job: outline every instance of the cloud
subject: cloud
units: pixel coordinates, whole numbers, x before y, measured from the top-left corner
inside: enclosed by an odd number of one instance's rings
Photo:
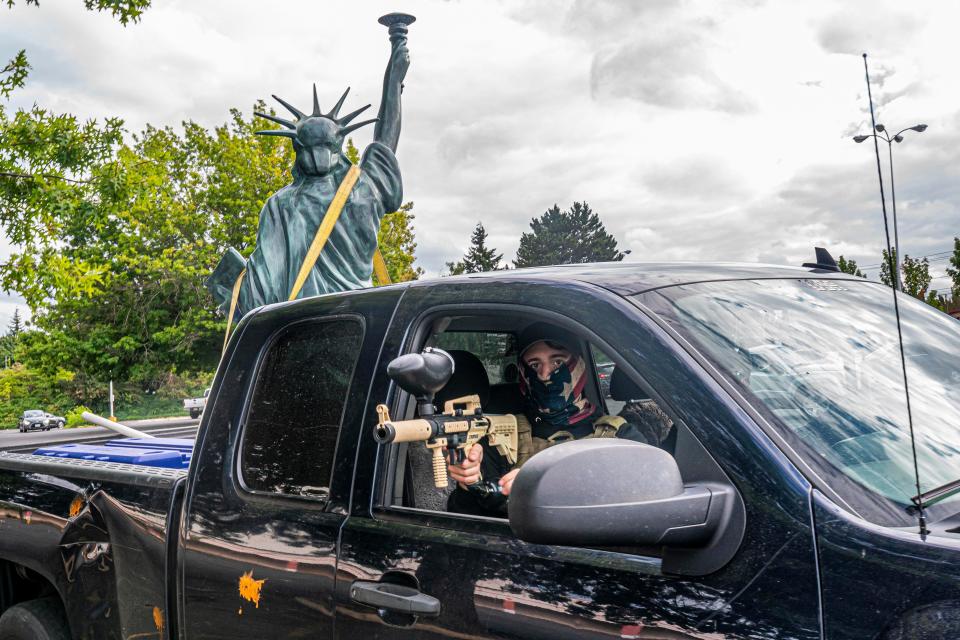
[[[859,55],[865,51],[887,55],[900,51],[909,46],[912,38],[924,24],[916,13],[909,13],[877,5],[858,6],[854,5],[845,7],[822,20],[817,32],[817,39],[821,47],[831,53]]]
[[[717,76],[709,67],[707,46],[702,36],[691,30],[681,29],[673,32],[663,32],[635,41],[611,47],[595,54],[591,71],[591,90],[595,97],[631,98],[654,106],[670,109],[701,109],[714,110],[735,114],[746,114],[755,110],[755,105],[747,96]]]
[[[510,260],[530,220],[551,206],[587,200],[632,259],[757,260],[795,264],[812,259],[813,243],[824,243],[833,253],[877,263],[882,238],[873,151],[848,139],[867,128],[862,61],[846,54],[868,50],[881,123],[928,121],[932,128],[896,148],[898,212],[911,255],[943,248],[960,230],[957,94],[951,57],[955,34],[948,8],[895,23],[905,10],[864,1],[842,10],[824,0],[790,4],[695,0],[518,0],[482,2],[409,1],[408,10],[419,17],[409,33],[412,62],[403,99],[404,120],[399,152],[406,199],[415,201],[418,265],[435,274],[463,255],[477,220],[485,224],[492,244]],[[226,121],[230,106],[248,110],[255,99],[275,93],[297,104],[309,104],[312,81],[326,106],[351,84],[350,104],[378,103],[387,49],[386,31],[375,22],[384,8],[363,3],[291,1],[281,16],[268,16],[260,6],[223,0],[172,0],[152,6],[139,24],[124,28],[105,15],[84,11],[81,2],[37,7],[19,4],[0,21],[0,37],[13,51],[25,45],[35,67],[25,90],[15,95],[14,105],[36,103],[85,118],[121,115],[133,133],[146,123],[175,126],[187,118],[209,127]],[[358,131],[354,142],[362,148],[372,138],[370,129]]]
[[[640,181],[650,190],[660,196],[682,199],[694,198],[715,200],[721,198],[742,197],[748,192],[740,176],[730,169],[721,156],[712,157],[696,157],[673,160],[669,163],[647,168],[642,171]]]

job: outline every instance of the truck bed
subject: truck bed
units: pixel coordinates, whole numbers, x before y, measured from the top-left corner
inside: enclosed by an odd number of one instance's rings
[[[56,590],[67,607],[67,617],[75,623],[82,621],[83,637],[116,637],[118,630],[122,637],[155,636],[161,627],[167,627],[169,604],[167,578],[173,558],[167,554],[169,524],[179,513],[176,507],[188,471],[101,461],[51,457],[0,450],[0,557],[28,568]]]

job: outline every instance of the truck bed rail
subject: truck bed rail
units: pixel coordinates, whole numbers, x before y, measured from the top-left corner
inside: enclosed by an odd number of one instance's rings
[[[187,470],[152,467],[103,461],[57,458],[27,454],[0,451],[0,470],[8,470],[55,475],[89,480],[110,481],[141,486],[172,489],[177,480],[187,476]]]

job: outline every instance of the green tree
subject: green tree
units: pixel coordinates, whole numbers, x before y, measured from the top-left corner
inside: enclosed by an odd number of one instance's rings
[[[838,267],[840,271],[848,274],[863,278],[867,277],[858,267],[856,261],[852,259],[846,260],[843,255],[840,255],[838,262]]]
[[[915,259],[905,254],[901,267],[903,278],[903,288],[906,293],[921,300],[927,300],[929,287],[932,280],[929,270],[929,260],[925,257],[921,259]],[[934,297],[937,292],[933,291]]]
[[[593,262],[600,261],[621,261],[625,255],[617,249],[616,240],[605,229],[598,215],[590,209],[587,203],[574,202],[570,210],[562,211],[555,205],[541,216],[530,221],[531,232],[522,234],[514,266],[521,267]]]
[[[900,266],[902,280],[903,292],[927,303],[939,309],[945,309],[945,302],[942,297],[937,295],[937,291],[929,288],[932,281],[929,269],[929,258],[915,259],[905,254]],[[883,251],[880,273],[880,281],[887,286],[893,286],[891,263],[891,255],[896,258],[896,250],[892,249],[890,253]]]
[[[472,234],[470,247],[462,260],[455,262],[447,262],[447,268],[451,275],[457,275],[465,273],[477,273],[502,269],[501,262],[504,254],[497,254],[495,249],[486,245],[488,235],[482,223],[478,222]]]
[[[415,216],[412,212],[414,204],[412,201],[402,205],[398,211],[384,215],[378,234],[378,244],[392,282],[400,282],[418,279],[423,273],[422,268],[413,266],[417,244],[414,237],[413,222]]]
[[[83,0],[86,10],[107,11],[123,25],[138,21],[143,13],[151,4],[151,0]],[[7,7],[12,9],[16,4],[16,0],[5,0]],[[39,0],[26,0],[24,4],[39,6]]]
[[[0,98],[8,98],[14,90],[23,86],[28,75],[30,67],[26,55],[26,51],[21,49],[14,58],[9,61],[0,71]]]
[[[881,283],[891,287],[894,287],[894,279],[890,276],[893,272],[892,265],[896,263],[896,249],[890,249],[892,250],[888,253],[887,249],[882,251],[882,258],[880,268],[880,275],[879,275]]]
[[[120,120],[80,123],[70,115],[54,115],[36,107],[8,117],[0,111],[0,226],[20,249],[0,270],[0,286],[23,294],[40,330],[25,332],[22,351],[24,364],[48,377],[59,374],[74,396],[88,402],[102,395],[107,379],[126,380],[141,390],[155,390],[174,373],[207,371],[216,367],[224,325],[202,283],[228,245],[250,254],[255,240],[259,208],[268,196],[288,182],[294,154],[283,139],[253,135],[262,124],[233,109],[230,122],[211,131],[192,122],[184,123],[182,132],[149,126],[124,145]]]
[[[950,267],[946,268],[946,272],[950,277],[952,282],[951,291],[952,301],[955,305],[960,303],[960,237],[955,237],[954,242],[953,253],[949,259]]]
[[[461,275],[466,273],[466,266],[462,260],[458,261],[450,261],[444,262],[447,270],[447,275]]]

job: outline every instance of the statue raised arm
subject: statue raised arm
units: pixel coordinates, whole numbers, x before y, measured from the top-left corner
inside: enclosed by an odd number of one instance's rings
[[[391,54],[384,79],[383,94],[379,119],[353,122],[370,104],[343,115],[339,113],[348,95],[349,87],[329,112],[322,112],[314,85],[312,113],[302,111],[280,98],[274,96],[293,116],[292,120],[269,114],[256,114],[283,127],[256,133],[291,138],[296,155],[292,183],[270,196],[260,213],[256,246],[247,261],[234,248],[229,248],[206,284],[221,308],[231,314],[231,321],[242,317],[247,311],[265,304],[370,286],[380,222],[385,214],[397,210],[402,202],[402,181],[395,153],[400,131],[400,96],[409,61],[407,26],[415,19],[405,14],[391,14],[379,20],[390,28]],[[343,144],[350,131],[377,121],[373,142],[366,148],[358,166],[353,166],[343,153]]]
[[[408,26],[416,19],[409,14],[394,13],[380,17],[379,22],[389,27],[389,32],[392,48],[390,59],[384,77],[382,98],[373,140],[385,145],[395,152],[399,138],[401,121],[401,96],[404,79],[410,63],[409,52],[407,48],[407,38]]]

